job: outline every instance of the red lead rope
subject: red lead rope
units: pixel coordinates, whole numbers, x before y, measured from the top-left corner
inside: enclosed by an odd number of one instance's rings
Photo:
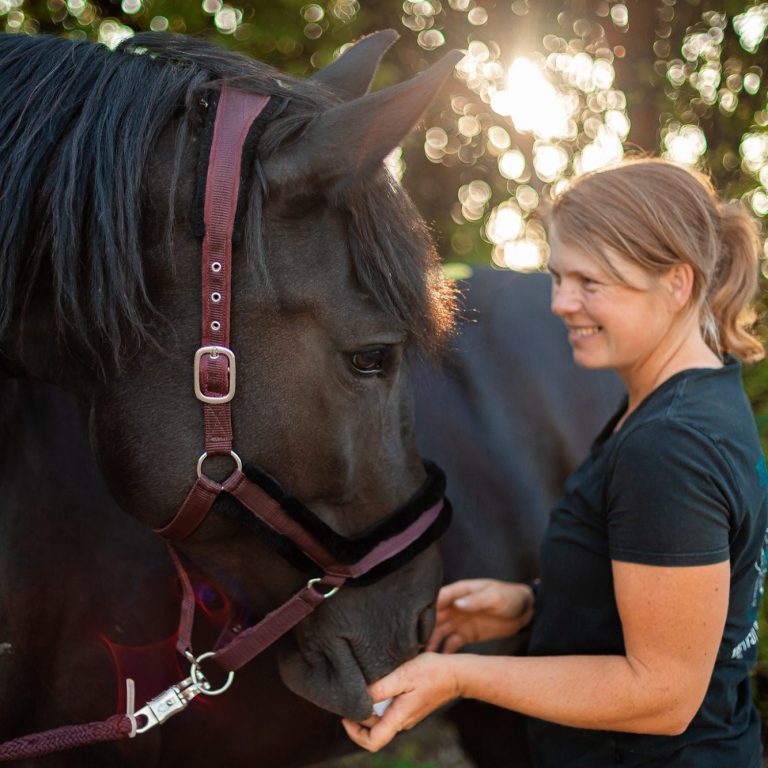
[[[115,715],[106,720],[85,724],[67,726],[18,738],[0,745],[0,762],[6,762],[37,757],[74,748],[123,738],[130,735],[133,729],[132,719],[126,715]]]

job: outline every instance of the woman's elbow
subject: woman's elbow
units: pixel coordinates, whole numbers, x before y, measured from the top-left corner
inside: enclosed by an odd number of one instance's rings
[[[649,735],[670,736],[679,736],[687,730],[701,705],[701,701],[690,701],[678,703],[666,709],[654,718],[643,731]]]
[[[654,735],[669,736],[678,736],[684,733],[688,728],[694,716],[678,716],[670,716],[665,722],[661,723],[659,729],[654,731]]]
[[[666,670],[662,675],[647,676],[642,682],[642,705],[638,707],[637,732],[649,735],[670,736],[679,736],[687,730],[703,704],[709,681],[700,676],[672,675]],[[640,714],[644,708],[644,715]]]

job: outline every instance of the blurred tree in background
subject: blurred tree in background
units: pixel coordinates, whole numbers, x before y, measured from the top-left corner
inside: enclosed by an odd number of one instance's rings
[[[405,170],[404,182],[436,229],[447,262],[487,263],[490,257],[499,268],[538,269],[548,249],[535,211],[571,174],[608,164],[637,149],[708,168],[724,196],[743,199],[759,218],[768,215],[768,88],[765,77],[768,3],[743,0],[559,0],[418,0],[412,1],[332,0],[310,3],[295,0],[97,0],[0,0],[0,21],[8,32],[47,32],[114,45],[137,29],[201,34],[255,56],[295,75],[307,75],[331,61],[351,40],[385,26],[398,29],[404,37],[388,57],[380,75],[380,85],[409,77],[449,48],[467,49],[442,113],[432,114],[425,135],[406,144],[402,157],[392,157],[393,169]]]
[[[0,0],[0,24],[7,32],[56,34],[100,41],[112,47],[139,29],[204,35],[302,77],[332,61],[355,38],[380,28],[396,28],[404,38],[391,52],[380,71],[378,86],[407,78],[450,48],[467,49],[441,112],[432,112],[424,131],[391,156],[390,163],[433,226],[446,262],[460,275],[460,264],[494,264],[499,268],[541,269],[548,247],[536,211],[573,174],[614,162],[630,151],[646,151],[707,169],[724,197],[742,200],[762,223],[768,214],[768,43],[768,3],[755,0],[415,0],[317,0]],[[766,446],[768,442],[768,363],[748,368],[746,382]],[[768,304],[762,291],[762,317]]]

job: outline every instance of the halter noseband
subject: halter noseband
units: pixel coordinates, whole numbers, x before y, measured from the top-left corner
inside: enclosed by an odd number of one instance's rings
[[[446,528],[450,519],[450,506],[444,498],[444,475],[435,465],[425,463],[428,479],[412,499],[369,533],[350,539],[337,535],[301,503],[283,492],[274,480],[256,467],[245,466],[234,451],[230,404],[236,392],[236,358],[230,347],[230,315],[232,236],[237,211],[243,148],[269,101],[269,97],[223,87],[218,100],[207,171],[204,208],[205,231],[202,250],[202,324],[201,345],[194,356],[194,386],[196,397],[204,403],[204,452],[197,463],[198,478],[174,518],[157,532],[169,541],[183,539],[192,534],[205,519],[218,499],[217,507],[233,515],[232,504],[267,538],[268,544],[294,564],[314,571],[305,587],[262,620],[210,654],[227,672],[239,668],[284,634],[347,581],[384,574],[388,565],[398,567],[435,540]],[[178,649],[189,657],[194,600],[179,559],[171,549],[172,557],[185,586]],[[202,472],[205,458],[215,455],[230,455],[237,466],[223,483],[214,482]]]

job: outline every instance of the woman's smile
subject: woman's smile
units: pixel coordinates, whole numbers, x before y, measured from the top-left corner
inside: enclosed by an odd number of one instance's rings
[[[569,340],[571,343],[591,337],[595,336],[602,331],[602,327],[597,325],[585,326],[573,326],[569,325],[568,328]]]

